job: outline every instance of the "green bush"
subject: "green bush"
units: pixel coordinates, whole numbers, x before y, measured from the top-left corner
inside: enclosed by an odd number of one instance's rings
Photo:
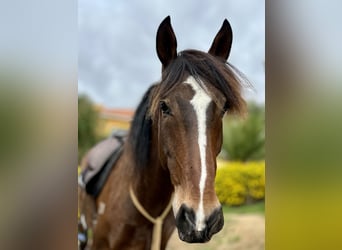
[[[261,200],[265,198],[265,161],[259,162],[250,162],[246,163],[238,162],[218,162],[218,167],[215,184],[216,192],[221,203],[233,206],[242,205],[249,201],[254,201]]]
[[[89,97],[82,95],[78,97],[78,161],[80,162],[85,152],[95,145],[99,138],[96,132],[96,128],[98,123],[98,112],[94,107],[93,103]]]
[[[260,160],[264,159],[265,154],[264,150],[265,138],[265,113],[264,106],[258,105],[254,103],[248,103],[248,114],[247,118],[243,118],[237,117],[233,115],[228,115],[224,118],[223,123],[223,136],[224,134],[222,149],[222,156],[229,160],[234,161],[239,161]]]

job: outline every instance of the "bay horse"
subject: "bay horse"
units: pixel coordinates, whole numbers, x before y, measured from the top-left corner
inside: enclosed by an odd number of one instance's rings
[[[222,118],[226,112],[241,114],[245,111],[246,104],[241,95],[242,82],[240,72],[226,61],[230,53],[232,41],[232,29],[226,18],[213,41],[208,53],[196,50],[187,50],[177,53],[177,41],[168,15],[161,23],[156,34],[156,50],[162,65],[161,80],[148,89],[137,108],[131,124],[131,128],[121,156],[109,176],[101,192],[94,202],[94,207],[97,215],[96,226],[92,221],[92,216],[84,215],[89,228],[93,231],[93,240],[91,249],[142,250],[151,249],[153,224],[142,215],[132,201],[132,197],[129,192],[130,188],[145,210],[154,218],[162,214],[173,196],[172,209],[167,214],[162,227],[160,249],[165,249],[168,240],[176,226],[180,240],[190,243],[209,241],[213,235],[220,231],[224,224],[223,212],[215,192],[214,184],[216,172],[216,158],[222,147]],[[91,200],[84,192],[79,203]]]

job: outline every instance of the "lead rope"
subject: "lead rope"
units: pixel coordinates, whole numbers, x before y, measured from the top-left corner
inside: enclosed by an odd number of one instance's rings
[[[140,213],[148,220],[152,223],[153,223],[153,230],[152,239],[151,250],[160,250],[162,233],[162,227],[163,221],[168,214],[171,208],[173,198],[172,196],[169,203],[163,212],[159,217],[155,218],[152,217],[144,208],[140,203],[135,195],[133,191],[132,186],[130,186],[130,190],[129,190],[132,201],[135,206]]]

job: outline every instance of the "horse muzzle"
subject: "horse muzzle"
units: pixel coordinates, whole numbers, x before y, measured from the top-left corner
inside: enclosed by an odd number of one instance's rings
[[[206,218],[204,227],[201,231],[196,229],[196,215],[193,209],[188,208],[184,203],[180,208],[177,214],[176,219],[176,225],[178,230],[179,238],[183,241],[190,243],[201,243],[208,242],[214,234],[220,231],[223,227],[224,223],[224,219],[223,215],[222,208],[220,207],[216,209]]]

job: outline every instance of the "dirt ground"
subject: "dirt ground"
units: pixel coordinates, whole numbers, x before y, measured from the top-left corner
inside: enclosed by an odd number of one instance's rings
[[[214,235],[210,242],[203,244],[190,244],[180,241],[178,237],[177,231],[175,231],[168,243],[166,250],[264,250],[265,246],[265,219],[264,215],[256,214],[230,214],[229,216],[225,215],[225,223],[224,227],[221,232],[216,235]]]

